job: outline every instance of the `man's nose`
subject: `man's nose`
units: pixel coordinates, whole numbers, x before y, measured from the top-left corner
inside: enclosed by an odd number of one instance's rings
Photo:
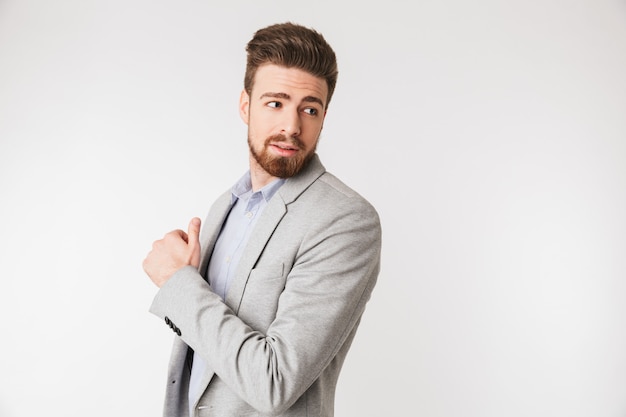
[[[299,137],[301,132],[301,122],[299,113],[296,111],[287,111],[283,113],[283,117],[281,121],[281,132],[289,137]]]

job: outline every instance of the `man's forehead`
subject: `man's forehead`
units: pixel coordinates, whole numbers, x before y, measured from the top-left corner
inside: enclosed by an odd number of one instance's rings
[[[254,95],[260,98],[272,94],[277,98],[301,100],[311,102],[320,101],[324,104],[328,91],[328,87],[325,79],[313,75],[302,69],[286,67],[273,64],[264,64],[257,69],[254,82],[252,87]]]

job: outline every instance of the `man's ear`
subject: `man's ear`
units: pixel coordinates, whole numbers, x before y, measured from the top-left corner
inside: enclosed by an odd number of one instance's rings
[[[248,94],[245,89],[243,89],[240,96],[239,108],[240,116],[243,121],[247,126],[249,122],[249,116],[250,98]]]

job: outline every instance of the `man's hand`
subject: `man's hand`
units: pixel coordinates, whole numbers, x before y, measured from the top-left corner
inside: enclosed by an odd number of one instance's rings
[[[155,284],[160,287],[178,270],[185,266],[190,265],[198,269],[200,261],[200,251],[199,234],[201,222],[199,218],[193,218],[190,222],[188,228],[188,234],[181,230],[175,230],[166,234],[162,239],[154,242],[151,250],[143,262],[143,269]]]

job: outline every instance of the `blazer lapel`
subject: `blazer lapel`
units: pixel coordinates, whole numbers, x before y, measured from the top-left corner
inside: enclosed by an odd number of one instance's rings
[[[286,212],[286,208],[283,202],[276,193],[264,210],[254,230],[253,235],[249,241],[243,253],[237,268],[236,273],[226,295],[226,304],[232,308],[237,314],[250,271],[253,269],[256,262],[276,227]]]
[[[248,278],[257,261],[270,238],[287,211],[287,205],[294,201],[303,192],[318,178],[326,171],[316,153],[301,173],[287,180],[268,203],[263,212],[244,251],[226,296],[226,304],[232,308],[237,315]]]
[[[200,274],[207,280],[207,268],[216,242],[224,222],[232,206],[232,193],[229,191],[222,194],[213,205],[205,221],[200,237],[201,250],[202,250],[199,268]]]

